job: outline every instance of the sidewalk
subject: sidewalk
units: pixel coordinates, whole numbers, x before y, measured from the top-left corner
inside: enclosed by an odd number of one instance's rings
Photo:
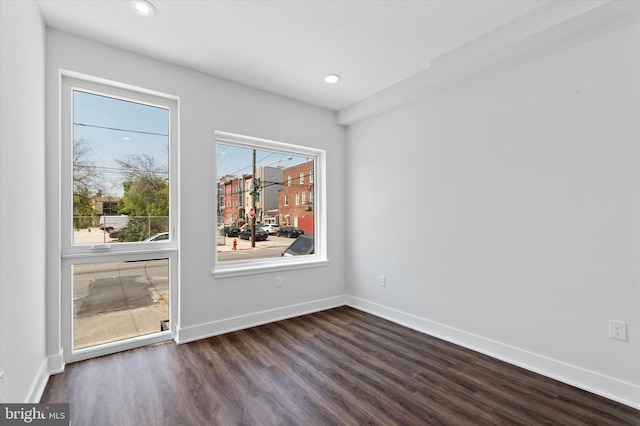
[[[74,230],[74,244],[96,244],[118,242],[117,238],[115,239],[110,238],[107,233],[100,229],[96,227],[93,228]]]
[[[255,248],[251,248],[251,240],[243,240],[238,237],[227,237],[218,235],[218,239],[217,252],[229,252],[233,251],[233,244],[234,238],[237,242],[237,246],[236,251],[243,250],[255,250],[278,247],[279,248],[287,248],[293,241],[293,239],[288,239],[281,237],[277,237],[273,235],[269,236],[266,241],[256,241]]]

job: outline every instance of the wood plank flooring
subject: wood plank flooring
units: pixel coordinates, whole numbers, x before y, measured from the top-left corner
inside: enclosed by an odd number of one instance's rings
[[[73,425],[430,425],[640,425],[640,411],[628,407],[348,307],[342,307],[181,345],[165,343],[67,365],[64,373],[51,377],[41,402],[70,402]]]

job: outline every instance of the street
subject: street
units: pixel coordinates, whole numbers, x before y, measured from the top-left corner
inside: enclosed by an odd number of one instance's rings
[[[230,237],[218,236],[218,246],[217,250],[218,256],[218,261],[253,259],[263,258],[280,257],[283,251],[285,251],[295,239],[294,238],[278,237],[275,235],[270,235],[266,241],[256,241],[255,248],[252,248],[250,240],[242,240],[238,237]],[[237,247],[235,251],[232,248],[234,238],[237,242]]]
[[[146,283],[153,287],[159,292],[168,290],[168,260],[151,260],[147,261],[127,262],[107,262],[88,264],[77,264],[73,266],[74,300],[75,301],[84,299],[88,295],[91,281],[106,283],[106,287],[116,287],[120,286],[120,281],[125,280],[129,277],[137,277],[138,280],[146,280]]]
[[[169,261],[165,259],[154,260],[119,262],[102,262],[73,265],[74,335],[74,345],[75,349],[160,331],[160,322],[169,319]],[[255,248],[251,248],[251,241],[233,237],[218,236],[217,252],[219,261],[281,257],[282,252],[296,239],[270,235],[266,241],[256,241]],[[102,232],[78,232],[79,240],[87,243],[102,237]],[[232,248],[236,239],[236,250]]]
[[[109,262],[89,264],[75,264],[73,271],[74,303],[74,347],[79,348],[160,331],[160,321],[169,319],[168,304],[168,282],[169,262],[165,259],[129,262]]]

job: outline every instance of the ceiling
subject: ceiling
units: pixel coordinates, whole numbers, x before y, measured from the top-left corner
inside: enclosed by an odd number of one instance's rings
[[[225,1],[151,0],[158,10],[154,16],[144,17],[134,14],[126,0],[84,1],[42,0],[38,3],[47,26],[168,62],[180,65],[325,108],[338,111],[428,68],[431,60],[550,2],[539,0],[507,0],[353,1]],[[339,83],[331,85],[324,82],[324,75],[338,73],[342,78]]]

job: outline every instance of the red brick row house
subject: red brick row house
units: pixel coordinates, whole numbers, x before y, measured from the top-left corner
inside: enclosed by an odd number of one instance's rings
[[[280,226],[284,226],[288,225],[298,227],[308,234],[313,234],[314,230],[314,161],[313,160],[283,169],[282,178],[283,185],[278,197],[279,219]]]

